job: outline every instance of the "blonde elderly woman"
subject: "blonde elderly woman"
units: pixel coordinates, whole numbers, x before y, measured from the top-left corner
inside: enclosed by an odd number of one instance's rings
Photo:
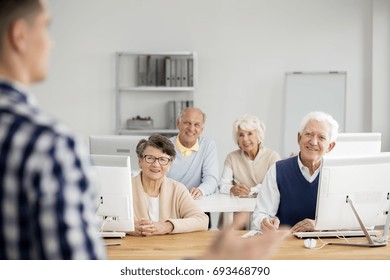
[[[219,184],[219,188],[220,192],[237,196],[246,196],[258,192],[269,167],[273,165],[280,157],[278,153],[264,146],[263,144],[266,129],[264,123],[255,116],[245,115],[235,121],[233,127],[233,138],[239,149],[228,154],[225,160],[224,167]]]
[[[132,181],[132,185],[134,206],[135,230],[132,234],[139,236],[147,236],[207,230],[208,228],[208,217],[195,203],[185,185],[165,176],[168,171],[176,154],[174,144],[167,138],[157,134],[149,137],[149,140],[143,139],[138,143],[136,150],[141,171]]]

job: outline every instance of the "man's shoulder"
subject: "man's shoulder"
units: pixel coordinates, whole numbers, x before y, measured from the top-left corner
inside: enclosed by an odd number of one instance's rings
[[[74,134],[70,128],[66,125],[50,115],[44,112],[41,112],[41,113],[37,115],[31,120],[32,124],[42,129],[47,133],[51,134],[56,137],[75,138]]]
[[[25,131],[39,131],[41,135],[45,134],[46,138],[48,135],[65,136],[73,136],[72,131],[65,125],[49,114],[43,111],[38,108],[34,108],[20,103],[18,104],[14,104],[10,106],[7,106],[7,110],[10,116],[11,115],[14,122],[22,123]]]
[[[175,136],[169,137],[169,140],[173,142],[174,144],[176,141],[177,135],[173,135]]]
[[[199,145],[202,146],[200,145],[209,146],[216,146],[216,142],[212,139],[204,136],[200,136],[198,139]]]
[[[281,159],[281,160],[275,162],[276,167],[282,167],[291,166],[297,164],[297,156],[293,156],[285,159]]]
[[[79,149],[82,145],[80,140],[73,134],[69,128],[52,117],[50,115],[33,108],[25,106],[15,106],[12,108],[8,107],[8,127],[14,127],[18,138],[12,136],[13,146],[16,149],[25,149],[27,144],[32,148],[30,152],[23,155],[26,156],[32,157],[37,156],[50,156],[51,159],[56,160],[63,160],[65,155],[71,150],[76,151],[76,153],[85,157],[86,153],[85,148]],[[52,151],[56,151],[54,156],[52,156]],[[3,138],[7,136],[2,136]]]

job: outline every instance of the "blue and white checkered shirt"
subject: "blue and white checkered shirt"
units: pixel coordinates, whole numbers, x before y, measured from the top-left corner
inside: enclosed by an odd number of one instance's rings
[[[13,83],[0,79],[0,259],[105,259],[106,253],[102,241],[98,235],[98,222],[95,214],[96,178],[85,150],[80,145],[69,130],[39,109],[36,105],[34,97],[21,87]]]

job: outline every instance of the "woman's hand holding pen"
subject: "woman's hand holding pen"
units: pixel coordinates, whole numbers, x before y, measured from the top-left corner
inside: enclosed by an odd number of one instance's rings
[[[245,185],[240,183],[236,183],[238,184],[233,185],[230,191],[231,194],[235,196],[242,196],[249,195],[249,194],[251,190]]]
[[[273,230],[274,230],[278,229],[280,224],[280,220],[276,217],[265,217],[261,222],[261,227],[262,231]]]

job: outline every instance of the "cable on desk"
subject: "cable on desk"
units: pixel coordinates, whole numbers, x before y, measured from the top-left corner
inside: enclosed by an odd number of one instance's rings
[[[112,221],[112,217],[106,217],[103,221],[103,222],[101,226],[98,231],[98,233],[103,232],[104,225],[109,221]]]

